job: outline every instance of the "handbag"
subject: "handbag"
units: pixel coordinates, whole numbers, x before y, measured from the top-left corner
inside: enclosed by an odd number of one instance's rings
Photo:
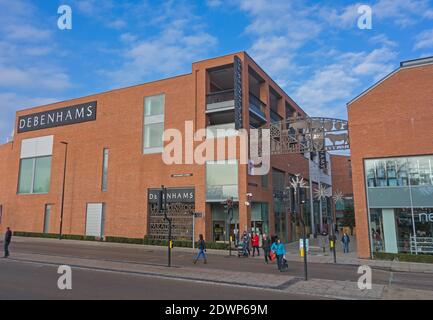
[[[269,255],[270,260],[273,261],[276,259],[276,254],[273,252],[272,251]]]

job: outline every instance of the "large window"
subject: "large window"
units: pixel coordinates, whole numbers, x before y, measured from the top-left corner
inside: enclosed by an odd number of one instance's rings
[[[18,182],[18,194],[44,194],[49,192],[53,143],[53,136],[43,136],[45,137],[40,137],[28,139],[23,139],[21,143],[20,168]]]
[[[143,151],[145,154],[154,153],[159,153],[163,151],[163,143],[164,121],[164,117],[165,95],[158,95],[156,96],[146,97],[144,103],[144,125],[143,140],[144,142]]]
[[[18,194],[39,194],[48,193],[50,184],[51,164],[52,156],[45,156],[47,157],[29,158],[25,159],[21,159],[19,181]]]
[[[206,161],[206,197],[208,201],[224,201],[231,197],[235,200],[238,199],[238,165],[237,160],[224,160],[220,161]]]
[[[400,158],[377,159],[371,160],[366,160],[365,164],[367,183],[368,187],[399,187],[411,185],[412,186],[429,186],[433,185],[433,156],[416,156],[418,157]]]

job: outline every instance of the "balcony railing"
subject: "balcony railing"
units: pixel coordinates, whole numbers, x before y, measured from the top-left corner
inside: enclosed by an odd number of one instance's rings
[[[283,116],[282,118],[278,113],[271,109],[270,110],[270,116],[271,122],[274,122],[272,123],[278,122],[283,120]]]
[[[211,104],[222,103],[220,102],[230,101],[234,100],[234,89],[230,89],[228,90],[220,91],[207,94],[206,101],[207,105]]]
[[[266,122],[266,116],[265,112],[266,104],[259,99],[259,98],[254,95],[250,93],[249,96],[249,108],[251,113],[262,122]]]

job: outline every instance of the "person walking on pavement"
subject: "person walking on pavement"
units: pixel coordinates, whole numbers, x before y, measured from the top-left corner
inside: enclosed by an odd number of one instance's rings
[[[204,264],[207,264],[206,253],[205,255],[206,249],[206,245],[202,234],[200,234],[199,237],[198,244],[197,242],[197,247],[199,250],[199,252],[195,260],[194,259],[194,264],[196,264],[200,257],[203,257],[204,261]]]
[[[244,241],[245,249],[247,252],[249,257],[251,254],[250,246],[251,238],[250,234],[245,231],[244,234]]]
[[[345,232],[343,236],[341,241],[342,241],[344,253],[348,253],[349,251],[349,246],[350,238],[346,232]]]
[[[10,253],[9,252],[9,246],[11,242],[12,238],[12,230],[11,232],[10,227],[7,227],[7,230],[5,234],[4,243],[4,258],[5,258],[9,257]]]
[[[283,270],[284,263],[284,259],[285,253],[286,253],[284,244],[283,244],[279,238],[278,239],[277,237],[276,242],[273,243],[271,247],[271,251],[275,253],[277,257],[277,263],[278,269],[281,273]]]
[[[271,239],[266,236],[268,235],[264,234],[263,235],[262,242],[262,246],[264,254],[265,259],[265,263],[268,264],[269,262],[268,260],[271,248]]]
[[[255,257],[255,251],[257,251],[257,256],[260,256],[259,247],[259,240],[260,242],[259,235],[257,233],[253,233],[252,240],[251,239],[253,251],[253,257]]]

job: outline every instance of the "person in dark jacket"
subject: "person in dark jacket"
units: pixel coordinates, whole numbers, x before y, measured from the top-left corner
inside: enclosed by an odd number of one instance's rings
[[[203,257],[204,261],[204,264],[207,264],[206,253],[205,255],[206,249],[206,245],[202,233],[201,235],[200,233],[199,238],[197,245],[197,249],[198,247],[199,252],[195,260],[194,259],[194,264],[196,264],[200,257]]]
[[[342,241],[344,253],[348,253],[349,252],[349,248],[350,238],[346,232],[345,232],[341,240]]]
[[[270,252],[271,246],[271,239],[265,234],[263,234],[262,243],[262,247],[264,252],[265,262],[267,264],[269,263],[268,260]]]
[[[12,230],[11,232],[10,227],[7,227],[7,230],[5,234],[4,243],[4,258],[6,258],[10,255],[9,250],[9,246],[11,242],[12,238]]]

